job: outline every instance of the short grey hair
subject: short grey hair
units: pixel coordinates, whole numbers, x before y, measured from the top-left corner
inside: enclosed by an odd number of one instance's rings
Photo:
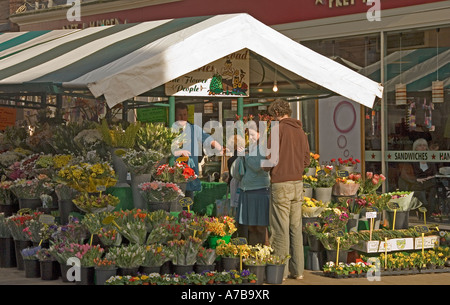
[[[415,151],[418,145],[426,145],[427,147],[427,151],[428,149],[428,143],[424,138],[420,138],[416,140],[413,143],[413,147],[412,147],[414,151]]]

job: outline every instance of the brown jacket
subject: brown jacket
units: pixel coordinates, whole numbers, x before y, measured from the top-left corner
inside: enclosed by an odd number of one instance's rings
[[[291,118],[284,118],[279,123],[279,157],[278,162],[274,167],[265,169],[270,170],[271,178],[271,183],[276,183],[290,181],[301,181],[305,167],[309,165],[310,161],[310,154],[309,143],[306,135],[302,128],[302,124],[299,120]],[[268,146],[270,149],[271,145],[270,141],[272,139],[269,137]],[[270,160],[270,155],[266,158]]]

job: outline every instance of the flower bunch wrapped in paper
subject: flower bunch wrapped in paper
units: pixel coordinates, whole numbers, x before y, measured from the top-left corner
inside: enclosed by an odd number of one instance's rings
[[[10,189],[18,198],[31,199],[38,199],[43,194],[49,194],[54,191],[53,185],[50,180],[49,177],[43,174],[41,174],[36,177],[31,179],[20,179],[14,180],[11,186],[10,185]]]
[[[336,178],[336,182],[334,186],[333,187],[333,195],[338,196],[351,196],[356,195],[360,186],[361,176],[360,174],[352,173],[351,173],[346,177],[340,177]]]
[[[152,244],[145,246],[145,258],[142,264],[142,266],[160,267],[161,266],[166,262],[171,260],[171,256],[169,254],[170,251],[168,250],[166,245],[155,243],[156,244]]]
[[[163,164],[158,167],[155,175],[156,179],[160,180],[164,182],[169,182],[180,183],[192,181],[197,178],[195,171],[184,162],[176,162],[172,167],[168,164]]]
[[[313,198],[308,197],[304,197],[304,199],[302,205],[302,216],[305,217],[318,217],[322,212],[326,208],[327,204]]]
[[[410,191],[396,191],[394,192],[386,193],[382,196],[386,196],[390,197],[389,201],[387,203],[389,209],[389,203],[396,203],[400,206],[399,207],[398,211],[407,211],[415,209],[421,206],[422,204],[421,202],[417,200],[413,200],[413,198],[414,192]]]
[[[139,150],[131,149],[126,151],[124,150],[120,150],[116,151],[116,155],[118,153],[126,165],[129,171],[134,174],[153,174],[159,162],[163,159],[164,155],[161,153],[150,149],[146,150]]]
[[[372,172],[366,172],[365,178],[363,180],[360,185],[359,192],[359,194],[375,194],[377,190],[386,179],[384,175],[380,174],[375,174]]]
[[[190,237],[186,239],[174,240],[168,242],[168,250],[170,251],[172,259],[171,259],[174,265],[194,265],[197,259],[197,255],[199,250],[202,245],[202,240],[198,238],[194,237]]]
[[[8,180],[2,180],[0,183],[0,204],[9,205],[12,203],[11,200],[11,190],[10,188],[13,184],[13,182]]]
[[[119,247],[114,247],[110,248],[106,256],[107,258],[115,261],[117,266],[123,268],[130,268],[137,267],[141,266],[145,259],[146,253],[145,246],[137,244],[130,244],[128,245],[122,245]]]
[[[142,195],[147,201],[152,202],[169,202],[174,201],[184,196],[184,194],[177,184],[170,182],[154,181],[149,182],[140,183],[138,187]]]
[[[221,217],[217,217],[205,218],[205,222],[206,230],[210,232],[211,235],[219,236],[222,237],[230,235],[232,235],[237,229],[235,225],[235,219],[229,216],[219,216]]]
[[[180,239],[182,236],[182,231],[185,227],[179,224],[161,224],[160,226],[153,229],[150,233],[147,239],[147,244],[152,244],[157,243],[166,244],[170,240]]]
[[[105,194],[101,193],[98,195],[90,195],[87,193],[82,193],[72,200],[75,205],[82,211],[86,213],[94,213],[105,212],[114,210],[116,206],[120,203],[120,199],[117,197],[110,194]]]
[[[115,172],[111,165],[107,162],[102,162],[93,164],[82,162],[80,164],[68,165],[62,168],[58,173],[58,180],[63,183],[64,183],[78,191],[92,193],[106,190],[106,188],[114,186],[117,182]]]
[[[200,247],[197,256],[197,264],[202,265],[210,265],[214,264],[215,261],[217,256],[216,251],[215,249]]]
[[[34,212],[30,214],[22,214],[24,215],[15,214],[7,218],[6,219],[6,224],[8,227],[14,240],[18,240],[25,241],[30,240],[29,238],[29,234],[27,233],[25,229],[28,225],[28,222],[31,220],[38,219],[41,214],[44,214],[41,212]]]

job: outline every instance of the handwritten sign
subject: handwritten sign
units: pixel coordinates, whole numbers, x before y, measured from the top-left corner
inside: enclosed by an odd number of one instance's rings
[[[242,237],[237,237],[230,240],[231,244],[236,245],[246,245],[247,243],[247,242],[246,238]]]
[[[377,216],[378,209],[375,207],[368,207],[366,210],[365,217],[368,219],[376,218]]]
[[[415,231],[418,233],[428,233],[429,231],[429,230],[428,226],[424,225],[417,225],[415,226],[414,227]]]
[[[400,208],[399,204],[396,202],[391,201],[387,203],[387,207],[391,210],[396,210]]]
[[[346,170],[338,170],[336,173],[337,176],[341,178],[345,178],[349,176],[349,172]]]
[[[39,217],[39,222],[48,225],[53,225],[55,222],[55,217],[51,215],[45,214],[41,214]]]

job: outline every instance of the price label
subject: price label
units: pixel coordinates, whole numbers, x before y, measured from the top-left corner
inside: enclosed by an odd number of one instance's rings
[[[97,187],[96,185],[96,189],[98,192],[102,192],[106,191],[106,186],[102,185],[98,185]]]
[[[187,207],[192,205],[193,203],[193,202],[192,198],[188,197],[184,197],[179,200],[180,205],[183,207]]]
[[[307,188],[311,188],[311,185],[308,183],[303,183],[303,187],[304,189]],[[304,190],[303,190],[304,192],[306,191]]]
[[[415,231],[418,233],[428,233],[429,231],[429,230],[428,226],[424,225],[417,225],[415,226],[414,227]]]
[[[246,245],[247,243],[247,242],[246,238],[242,237],[239,237],[231,239],[231,243],[234,245]]]
[[[338,170],[336,173],[337,177],[344,178],[348,177],[349,176],[349,172],[346,170]]]
[[[341,203],[347,203],[349,201],[350,204],[353,201],[354,197],[348,196],[336,196],[338,201]]]
[[[332,231],[331,234],[332,236],[337,237],[343,237],[344,235],[344,231],[340,230],[335,230],[337,231]]]
[[[391,201],[387,203],[387,207],[391,210],[396,210],[400,208],[399,204],[396,202],[391,202]]]
[[[368,207],[366,210],[365,218],[366,217],[368,219],[376,218],[377,216],[378,209],[375,207]]]
[[[419,206],[418,211],[422,213],[426,213],[427,211],[426,207],[420,207]]]
[[[204,227],[200,225],[195,225],[191,224],[187,226],[189,227],[188,228],[194,231],[202,232],[204,231]]]
[[[317,170],[317,175],[326,175],[326,174],[325,170],[319,170],[318,172]]]
[[[51,215],[45,214],[41,214],[39,217],[38,221],[44,224],[51,225],[53,225],[55,222],[55,217]]]

